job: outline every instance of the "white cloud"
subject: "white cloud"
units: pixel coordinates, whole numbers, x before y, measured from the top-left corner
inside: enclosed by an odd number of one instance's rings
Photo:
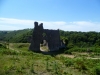
[[[51,22],[43,21],[38,21],[39,23],[43,23],[44,28],[47,29],[59,29],[67,31],[99,31],[100,33],[100,22],[96,22],[86,21],[77,21],[71,22],[57,21],[56,22],[50,21]],[[0,18],[0,30],[15,30],[27,28],[33,28],[34,26],[34,24],[35,20],[23,20],[19,19],[7,18]]]
[[[12,26],[8,25],[10,26],[6,25],[1,25],[0,23],[0,30],[17,30],[21,28],[18,27]]]
[[[32,20],[22,20],[18,19],[6,18],[0,18],[0,23],[5,24],[15,24],[26,25],[30,25],[34,24],[34,21]]]

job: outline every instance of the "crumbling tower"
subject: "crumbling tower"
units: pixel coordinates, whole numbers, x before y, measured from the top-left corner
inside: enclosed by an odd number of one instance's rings
[[[40,51],[40,45],[41,41],[46,40],[47,43],[49,43],[45,46],[48,46],[49,51],[55,51],[60,49],[58,48],[64,47],[64,43],[63,45],[60,39],[60,37],[59,30],[53,30],[43,29],[43,23],[42,23],[38,25],[38,22],[34,22],[34,30],[33,31],[31,44],[29,48],[29,49],[33,51],[38,51],[36,52]],[[43,36],[44,32],[46,36]]]

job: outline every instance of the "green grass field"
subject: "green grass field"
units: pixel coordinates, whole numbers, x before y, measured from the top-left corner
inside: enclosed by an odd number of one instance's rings
[[[35,53],[31,51],[28,50],[29,44],[27,43],[10,43],[8,47],[7,48],[3,47],[0,47],[0,75],[100,75],[100,58],[99,60],[100,56],[99,53],[95,54],[97,53],[92,53],[90,54],[81,52],[73,51],[71,55],[67,54],[60,54],[52,56],[48,55],[45,55],[41,53]],[[67,56],[75,56],[72,58]],[[92,59],[95,58],[97,59]]]

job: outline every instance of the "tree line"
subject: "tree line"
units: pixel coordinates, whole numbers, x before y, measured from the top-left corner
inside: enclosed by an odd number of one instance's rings
[[[98,46],[100,46],[100,32],[91,31],[89,32],[84,32],[70,31],[62,31],[61,29],[60,34],[61,38],[63,39],[67,39],[68,41],[68,45],[72,46],[85,47]]]

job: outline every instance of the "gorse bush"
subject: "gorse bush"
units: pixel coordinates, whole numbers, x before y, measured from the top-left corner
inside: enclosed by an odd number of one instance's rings
[[[18,48],[29,47],[29,44],[27,44],[21,43],[23,44],[18,44],[17,46]]]
[[[67,50],[63,53],[68,54],[72,54],[72,51],[71,50]]]
[[[62,72],[60,64],[58,64],[55,60],[53,63],[54,74],[61,75],[62,75],[63,72]]]
[[[98,64],[94,67],[94,71],[96,75],[100,75],[100,63]]]
[[[67,66],[72,66],[74,64],[73,59],[70,59],[66,58],[64,63],[65,63],[66,66],[69,67]]]
[[[94,52],[100,53],[100,48],[91,47],[87,48],[89,47],[86,48],[75,47],[68,49],[65,50],[65,54],[66,53],[69,51],[72,52],[89,52],[87,53],[91,52],[89,53]],[[68,50],[68,51],[67,51],[67,50]]]
[[[80,48],[77,47],[69,49],[70,51],[75,52],[87,52],[87,48]]]
[[[0,48],[5,48],[6,50],[6,45],[2,44],[0,44]]]
[[[5,49],[1,49],[0,52],[1,54],[12,55],[18,55],[18,52],[13,50]]]
[[[89,75],[100,75],[100,62],[98,63],[96,65],[96,62],[94,66],[91,67],[93,68],[88,68]]]
[[[87,70],[87,67],[85,63],[85,59],[83,58],[78,58],[74,60],[74,68],[81,70]]]

